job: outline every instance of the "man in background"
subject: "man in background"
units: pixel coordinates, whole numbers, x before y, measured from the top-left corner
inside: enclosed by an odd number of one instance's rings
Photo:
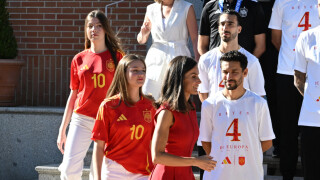
[[[276,82],[277,94],[277,113],[281,131],[276,136],[280,141],[280,166],[280,170],[284,180],[292,180],[295,174],[298,156],[298,136],[299,132],[298,125],[298,121],[302,100],[302,98],[298,91],[293,84],[294,79],[293,76],[294,72],[293,67],[295,47],[296,42],[301,32],[308,30],[319,25],[317,6],[317,0],[290,0],[292,1],[284,0],[276,0],[273,7],[271,19],[269,24],[269,28],[272,29],[272,42],[279,52]]]

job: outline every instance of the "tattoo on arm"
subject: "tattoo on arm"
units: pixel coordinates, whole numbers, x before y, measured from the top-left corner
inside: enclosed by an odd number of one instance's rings
[[[304,90],[306,79],[306,73],[303,73],[299,71],[295,70],[294,73],[294,84],[302,96],[304,95]]]

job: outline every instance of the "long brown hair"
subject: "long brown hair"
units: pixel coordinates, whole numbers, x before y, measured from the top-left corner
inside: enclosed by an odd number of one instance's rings
[[[134,104],[134,102],[130,99],[128,91],[128,84],[126,76],[126,72],[128,67],[132,62],[137,61],[141,61],[144,65],[146,69],[146,65],[143,57],[138,55],[130,54],[127,55],[125,55],[120,61],[117,68],[116,69],[114,77],[112,82],[108,90],[107,94],[107,98],[111,97],[115,95],[120,94],[121,99],[125,102],[127,102],[131,104]],[[140,87],[139,90],[139,95],[144,97],[145,98],[144,94],[142,92],[142,87]]]
[[[169,67],[165,75],[165,77],[163,81],[161,90],[160,97],[155,103],[155,105],[158,109],[162,104],[168,104],[171,109],[177,111],[182,112],[184,113],[189,111],[195,109],[191,101],[190,97],[188,101],[186,101],[185,96],[183,83],[185,74],[197,65],[197,62],[193,59],[189,57],[185,56],[177,56],[170,62]]]
[[[102,11],[98,10],[92,10],[87,16],[85,20],[84,32],[85,40],[85,49],[89,49],[91,47],[91,43],[88,37],[87,36],[87,27],[89,18],[97,18],[100,22],[105,33],[105,42],[106,46],[110,52],[114,63],[117,67],[118,61],[116,57],[117,50],[122,51],[122,46],[121,48],[120,40],[114,32],[111,27],[108,19]]]

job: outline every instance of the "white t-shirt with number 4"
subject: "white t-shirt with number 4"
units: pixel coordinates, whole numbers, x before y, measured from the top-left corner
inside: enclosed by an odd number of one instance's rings
[[[261,145],[261,141],[271,140],[275,138],[273,131],[268,108],[266,100],[254,93],[247,90],[243,96],[237,100],[229,100],[224,97],[221,91],[210,97],[202,103],[199,141],[212,142],[210,157],[211,155],[217,162],[217,167],[211,172],[205,171],[204,176],[204,180],[215,179],[219,179],[226,180],[230,179],[245,180],[263,180],[264,175],[263,170],[263,154]]]
[[[293,69],[294,57],[295,45],[298,38],[301,32],[314,28],[320,24],[317,6],[317,0],[276,0],[272,10],[272,14],[269,25],[270,29],[282,30],[281,45],[279,54],[278,63],[277,73],[288,75],[293,75],[294,73]]]
[[[299,38],[296,45],[296,49],[294,65],[294,69],[307,74],[307,78],[305,88],[304,97],[299,119],[299,125],[304,126],[320,127],[320,26],[319,26],[311,30],[302,33]]]
[[[207,52],[201,56],[198,65],[199,72],[199,76],[201,83],[198,88],[199,93],[209,93],[209,97],[224,88],[224,84],[222,80],[220,64],[220,59],[223,54],[219,49],[219,46]],[[248,74],[244,81],[244,87],[252,91],[261,96],[267,95],[264,88],[264,78],[260,64],[258,59],[253,55],[249,52],[244,49],[243,47],[238,50],[247,57],[248,63],[247,68],[248,66]]]

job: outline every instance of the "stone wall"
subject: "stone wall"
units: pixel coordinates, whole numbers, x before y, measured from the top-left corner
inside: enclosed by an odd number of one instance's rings
[[[38,175],[34,168],[39,165],[58,164],[62,162],[62,155],[58,149],[56,144],[56,140],[63,113],[63,108],[28,108],[21,107],[17,108],[0,108],[0,175],[0,179],[7,180],[23,180],[36,179]]]
[[[30,106],[64,106],[69,94],[69,78],[70,64],[73,56],[84,49],[84,20],[87,14],[91,11],[97,9],[104,11],[107,5],[108,15],[112,28],[118,32],[127,53],[135,53],[145,55],[148,45],[151,41],[145,45],[139,45],[136,40],[137,33],[140,31],[140,27],[144,18],[146,6],[154,2],[153,0],[123,0],[97,0],[93,1],[89,0],[7,0],[7,8],[10,14],[10,21],[14,30],[18,45],[18,58],[23,59],[26,63],[22,70],[19,88],[16,93],[16,100],[18,104]],[[197,17],[199,19],[202,8],[202,0],[186,0],[194,4]]]

